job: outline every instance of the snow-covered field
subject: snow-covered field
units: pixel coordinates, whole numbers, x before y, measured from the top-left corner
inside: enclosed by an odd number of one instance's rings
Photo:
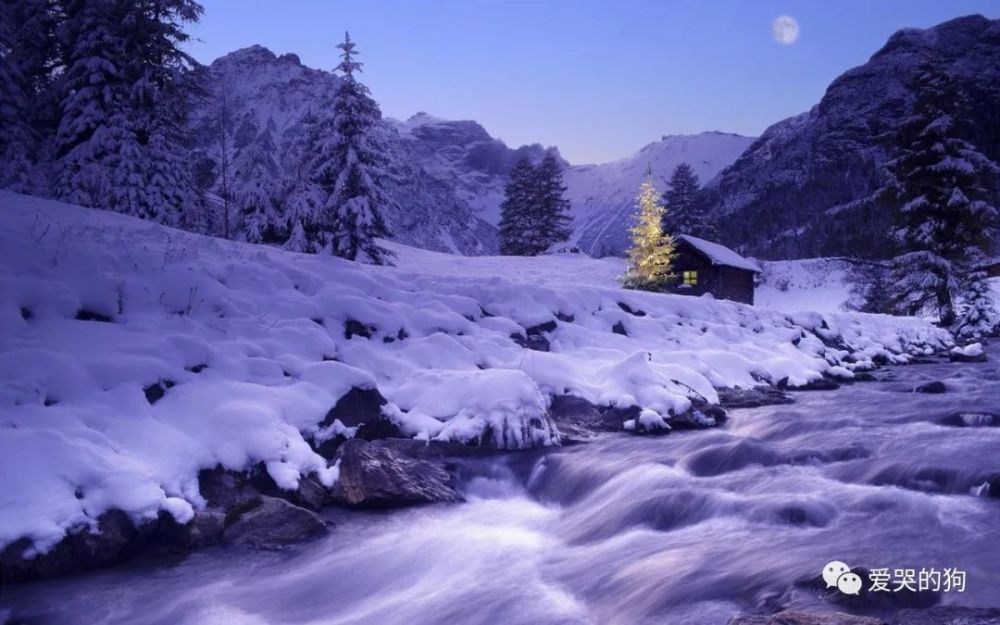
[[[330,408],[352,387],[377,387],[390,402],[384,410],[408,435],[515,448],[559,443],[546,414],[550,395],[571,393],[597,404],[638,407],[665,420],[690,408],[692,396],[717,401],[715,388],[787,381],[794,387],[827,375],[848,377],[878,356],[900,362],[910,353],[950,347],[950,336],[921,320],[845,314],[785,313],[702,298],[629,292],[616,287],[617,263],[565,254],[532,259],[454,257],[396,246],[399,268],[382,268],[201,237],[110,213],[0,191],[0,546],[25,535],[43,549],[57,541],[69,527],[91,524],[102,511],[116,506],[141,521],[165,509],[183,523],[204,503],[198,489],[197,471],[219,465],[238,471],[261,462],[279,486],[293,488],[301,475],[314,473],[327,485],[337,479],[337,468],[312,450],[306,439],[350,432],[337,422],[325,432],[319,426]],[[552,351],[526,350],[511,338],[543,324]],[[160,382],[167,391],[158,401],[150,401],[143,389]],[[348,337],[344,324],[366,332]]]
[[[838,312],[843,310],[850,297],[849,262],[834,258],[818,258],[786,261],[765,261],[760,263],[763,269],[755,294],[755,305],[762,307],[786,311],[810,310],[820,312]]]

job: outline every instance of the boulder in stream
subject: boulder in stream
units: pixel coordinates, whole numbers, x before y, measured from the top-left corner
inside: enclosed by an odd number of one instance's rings
[[[273,549],[300,542],[323,535],[328,531],[327,523],[313,512],[276,497],[258,496],[232,509],[226,516],[225,527],[222,537],[225,543],[265,549]]]
[[[349,507],[368,508],[386,508],[438,502],[455,502],[463,499],[454,486],[454,479],[443,463],[413,457],[400,452],[384,441],[369,441],[353,439],[344,443],[338,451],[337,458],[340,470],[339,478],[332,491],[333,500]]]
[[[817,613],[793,610],[789,610],[770,615],[738,615],[729,621],[728,625],[885,625],[884,621],[875,618],[839,613]]]

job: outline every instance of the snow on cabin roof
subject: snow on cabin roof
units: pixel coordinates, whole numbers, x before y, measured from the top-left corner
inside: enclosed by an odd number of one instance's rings
[[[751,271],[758,273],[763,271],[756,262],[745,258],[723,245],[688,235],[682,234],[678,238],[682,239],[694,247],[709,258],[713,264],[723,265]]]

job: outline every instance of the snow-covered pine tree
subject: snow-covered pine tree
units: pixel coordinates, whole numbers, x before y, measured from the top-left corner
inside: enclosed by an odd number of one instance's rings
[[[141,192],[141,184],[132,189],[126,187],[136,181],[129,175],[114,182],[120,155],[134,154],[134,135],[130,130],[124,105],[126,90],[122,69],[126,61],[122,42],[115,29],[123,16],[113,0],[71,0],[63,6],[64,15],[58,30],[61,49],[65,50],[65,67],[58,84],[61,114],[55,140],[56,197],[86,206],[119,210],[114,190],[127,197],[137,198]]]
[[[0,3],[0,186],[19,192],[45,195],[49,193],[43,172],[45,153],[42,137],[49,132],[47,114],[51,112],[47,97],[55,51],[54,38],[55,16],[48,0],[6,0]]]
[[[194,0],[157,0],[125,3],[129,6],[122,25],[124,44],[128,60],[124,68],[124,76],[128,90],[128,107],[138,142],[144,148],[146,165],[144,197],[141,211],[147,218],[200,231],[205,229],[205,209],[195,188],[188,160],[190,146],[187,129],[191,95],[201,89],[193,80],[198,74],[191,71],[197,64],[180,46],[190,38],[182,26],[198,20],[204,9]]]
[[[284,240],[288,236],[278,212],[274,182],[278,176],[278,166],[274,159],[276,151],[271,128],[266,128],[261,132],[250,139],[242,148],[233,163],[233,180],[238,190],[234,198],[240,212],[243,240],[258,243],[263,242],[272,243]]]
[[[375,133],[381,114],[377,104],[370,96],[368,88],[356,79],[355,74],[361,71],[362,64],[355,60],[355,44],[345,32],[345,41],[337,46],[341,51],[342,62],[336,67],[341,73],[341,83],[334,99],[332,123],[320,123],[323,136],[318,147],[320,151],[315,164],[314,180],[328,194],[322,208],[323,229],[327,232],[326,248],[335,256],[377,264],[391,264],[393,254],[379,245],[375,239],[389,235],[384,215],[392,202],[383,188],[387,159]]]
[[[684,161],[676,166],[669,181],[669,188],[662,197],[667,210],[663,225],[667,232],[687,234],[711,240],[718,239],[718,234],[709,215],[707,205],[701,200],[699,179],[689,164]]]
[[[567,240],[571,233],[570,229],[571,219],[569,213],[570,203],[564,196],[567,188],[564,184],[561,164],[552,152],[547,152],[535,170],[533,190],[534,200],[531,205],[531,214],[535,223],[529,229],[529,235],[534,239],[531,251],[533,255],[541,253],[556,244]]]
[[[56,167],[59,173],[56,194],[60,197],[83,205],[109,209],[170,224],[189,225],[198,218],[182,211],[200,211],[185,152],[186,108],[188,104],[185,76],[193,62],[179,47],[187,37],[180,24],[197,19],[202,7],[190,0],[160,0],[156,2],[129,2],[125,0],[67,0],[58,30],[65,69],[59,79],[60,119],[55,141]]]
[[[950,326],[956,319],[954,298],[960,284],[966,284],[966,290],[981,290],[974,269],[975,259],[985,252],[996,230],[997,211],[990,202],[997,167],[964,138],[962,99],[943,73],[928,66],[923,68],[916,82],[917,99],[913,114],[902,122],[894,135],[898,154],[888,164],[889,183],[882,193],[895,210],[896,225],[893,235],[901,253],[894,260],[889,296],[895,312],[910,315],[932,311],[937,313],[942,325]]]
[[[527,159],[521,158],[513,166],[505,188],[505,196],[500,206],[499,235],[500,253],[504,255],[532,255],[536,253],[535,233],[530,231],[535,227],[533,216],[533,203],[536,197],[535,189],[536,177],[535,169]]]
[[[620,279],[625,288],[656,291],[665,289],[675,277],[672,273],[672,267],[675,243],[673,237],[663,231],[662,225],[665,209],[660,203],[660,196],[652,182],[647,179],[641,186],[634,223],[630,230],[632,244],[627,254],[628,266],[626,273]]]
[[[983,254],[977,254],[968,259],[969,269],[963,277],[958,309],[958,317],[954,327],[956,336],[968,340],[1000,335],[1000,308],[995,301],[985,268],[989,258]]]
[[[279,200],[282,207],[283,230],[289,234],[284,247],[296,252],[319,253],[325,245],[325,234],[322,228],[322,211],[327,195],[322,187],[314,181],[313,171],[318,169],[316,163],[325,153],[323,149],[325,132],[333,135],[332,120],[327,124],[322,123],[320,117],[310,110],[304,116],[301,122],[299,132],[295,133],[286,155],[285,174],[279,186]]]

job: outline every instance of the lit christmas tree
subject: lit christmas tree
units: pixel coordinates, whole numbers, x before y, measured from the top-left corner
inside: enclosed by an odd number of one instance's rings
[[[642,184],[638,200],[638,211],[635,217],[635,223],[630,230],[632,245],[628,252],[629,267],[621,280],[626,288],[656,291],[664,289],[675,277],[672,273],[672,267],[675,245],[673,237],[663,231],[661,226],[665,210],[660,201],[660,196],[652,182],[648,180]]]

